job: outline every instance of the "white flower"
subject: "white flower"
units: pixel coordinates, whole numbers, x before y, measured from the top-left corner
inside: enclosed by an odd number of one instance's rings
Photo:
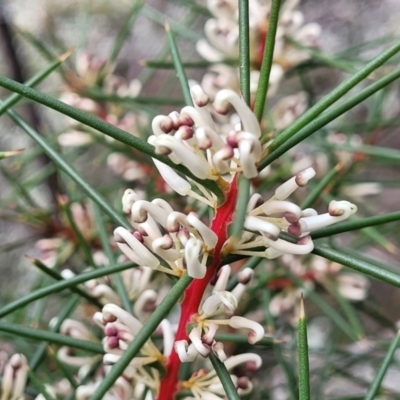
[[[357,211],[357,207],[352,203],[345,201],[332,201],[329,206],[329,213],[320,215],[313,209],[302,210],[295,204],[286,199],[300,187],[304,187],[315,174],[313,168],[309,168],[300,172],[279,186],[272,197],[264,202],[259,194],[255,194],[250,200],[244,223],[244,229],[241,239],[237,242],[230,243],[232,247],[231,252],[238,254],[259,256],[271,259],[278,257],[283,254],[309,254],[314,248],[312,239],[308,234],[312,231],[341,221],[347,218]],[[296,243],[292,243],[278,237],[281,232],[287,232],[294,236],[302,236]],[[250,249],[262,246],[267,248],[263,251],[254,251]]]

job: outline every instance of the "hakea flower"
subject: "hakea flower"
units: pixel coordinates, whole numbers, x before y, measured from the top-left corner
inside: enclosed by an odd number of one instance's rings
[[[256,167],[261,158],[262,148],[259,140],[261,133],[258,122],[251,110],[237,94],[230,90],[220,90],[216,96],[214,103],[214,110],[221,114],[225,114],[229,111],[229,107],[233,106],[241,121],[243,129],[232,129],[222,136],[212,118],[208,104],[209,98],[199,86],[195,85],[190,89],[195,106],[184,107],[180,113],[174,112],[167,116],[157,116],[152,123],[153,135],[148,140],[155,148],[156,153],[168,155],[173,163],[182,165],[189,169],[191,173],[200,179],[208,179],[217,180],[223,176],[230,180],[230,174],[240,171],[248,178],[253,178],[258,175]],[[215,206],[215,198],[201,187],[199,187],[205,198],[193,191],[192,186],[197,184],[190,182],[179,175],[171,168],[155,159],[156,166],[166,182],[177,192],[182,195],[190,195],[205,202],[210,205]]]
[[[208,108],[209,98],[199,86],[193,86],[191,92],[195,107],[185,106],[180,113],[174,111],[168,116],[155,116],[152,125],[154,135],[149,138],[149,142],[154,145],[157,153],[167,155],[173,163],[184,165],[192,174],[201,179],[224,180],[228,183],[239,170],[249,179],[258,176],[257,165],[262,153],[259,124],[249,107],[231,90],[218,91],[214,104],[215,111],[226,113],[231,105],[235,108],[240,118],[242,128],[233,129],[225,137],[219,134]],[[151,202],[143,200],[132,190],[126,190],[122,200],[124,212],[131,214],[131,221],[136,231],[130,232],[121,226],[113,232],[118,246],[127,257],[137,264],[180,276],[187,267],[188,275],[199,280],[206,275],[207,260],[217,243],[218,236],[193,213],[187,215],[174,211],[168,203],[158,198]],[[264,202],[257,193],[250,200],[242,237],[239,241],[228,242],[224,251],[244,255],[256,255],[274,259],[283,253],[298,254],[307,254],[313,250],[313,244],[309,232],[346,219],[356,211],[357,207],[346,201],[331,201],[328,213],[320,215],[313,209],[302,210],[287,198],[300,187],[304,187],[315,174],[312,167],[300,172],[276,189],[274,196]],[[198,183],[181,176],[168,166],[156,160],[156,165],[166,182],[180,195],[189,195],[211,206],[216,207],[215,196]],[[297,243],[291,243],[278,237],[282,231],[300,237]],[[267,247],[264,252],[255,252],[251,249],[258,246]],[[195,184],[204,197],[191,189]]]
[[[345,201],[331,201],[328,213],[319,215],[316,210],[310,208],[303,210],[295,204],[286,199],[300,187],[304,187],[316,173],[311,167],[291,178],[276,189],[274,194],[269,200],[264,201],[259,194],[255,194],[250,200],[244,224],[244,231],[238,243],[234,243],[232,252],[236,254],[261,256],[270,259],[276,258],[285,253],[294,254],[308,254],[313,250],[314,246],[310,236],[310,232],[346,219],[357,211],[357,207],[352,203]],[[287,232],[291,235],[300,237],[297,243],[291,243],[278,237],[281,232]],[[251,251],[252,247],[266,247],[266,251]]]
[[[181,276],[186,270],[191,277],[202,278],[206,272],[206,263],[209,255],[217,244],[217,235],[192,212],[187,215],[174,211],[166,200],[156,199],[151,202],[141,200],[133,190],[127,189],[122,200],[123,210],[131,215],[131,222],[137,231],[131,232],[122,227],[115,229],[114,237],[120,250],[131,260],[139,265],[177,276]]]
[[[192,393],[193,397],[185,397],[186,400],[196,399],[197,400],[217,400],[226,397],[225,391],[219,378],[214,370],[208,372],[202,369],[193,374],[189,380],[180,383],[180,387],[183,389],[189,389]],[[262,360],[259,355],[252,353],[244,353],[244,354],[232,356],[224,361],[225,366],[229,372],[230,371],[240,365],[244,364],[248,372],[253,372],[259,369],[262,364]],[[253,386],[249,378],[245,376],[239,377],[235,375],[231,374],[231,378],[237,390],[237,393],[241,396],[249,394],[252,390]]]
[[[28,366],[27,361],[24,355],[17,353],[10,357],[8,361],[5,365],[2,376],[1,389],[1,400],[16,400],[24,397],[24,393],[27,379],[28,371]]]
[[[103,346],[106,353],[103,358],[103,363],[107,369],[119,360],[124,352],[143,326],[141,322],[131,314],[114,304],[108,304],[103,307],[102,312],[95,312],[93,319],[104,331],[105,336],[103,340]],[[129,380],[134,380],[146,384],[149,388],[157,389],[159,384],[160,376],[159,371],[155,368],[151,366],[157,363],[164,363],[165,357],[169,355],[172,349],[173,337],[172,327],[166,319],[160,326],[163,333],[164,345],[163,355],[150,339],[143,345],[138,356],[133,359],[126,368],[124,372],[123,377]]]
[[[227,359],[222,342],[217,342],[214,338],[220,326],[229,326],[235,329],[242,329],[249,330],[248,338],[249,344],[255,344],[263,338],[265,333],[263,327],[258,323],[243,317],[233,315],[243,294],[250,283],[254,272],[249,267],[238,273],[237,277],[239,282],[232,291],[227,291],[226,288],[231,271],[230,265],[225,265],[221,269],[217,280],[211,295],[206,297],[199,309],[198,315],[192,316],[192,321],[196,324],[189,333],[190,344],[185,340],[179,340],[174,343],[175,350],[182,362],[192,362],[198,354],[205,358],[212,352],[223,361]],[[224,313],[228,318],[220,319]]]

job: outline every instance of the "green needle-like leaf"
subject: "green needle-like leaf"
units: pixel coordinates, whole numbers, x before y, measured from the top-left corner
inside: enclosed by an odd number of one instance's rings
[[[394,222],[400,220],[400,211],[390,213],[357,220],[353,220],[347,221],[342,223],[317,230],[311,234],[313,239],[317,239],[331,236],[342,233],[365,228],[378,225]]]
[[[97,203],[108,216],[116,223],[123,226],[129,230],[131,227],[128,221],[109,204],[106,199],[91,186],[68,162],[64,160],[60,154],[54,150],[42,136],[32,128],[20,117],[14,111],[7,111],[7,113],[14,123],[24,130],[43,150],[53,161],[56,165],[68,175],[74,182],[78,184],[81,188],[93,201]]]
[[[193,103],[188,82],[182,63],[176,43],[174,37],[173,33],[170,28],[168,21],[166,19],[165,24],[165,29],[168,43],[173,61],[177,77],[180,83],[181,88],[185,101],[186,105],[193,106]]]
[[[297,41],[290,37],[286,36],[285,39],[287,42],[295,47],[305,51],[309,53],[312,58],[319,61],[328,66],[330,66],[346,72],[353,73],[357,72],[356,68],[353,65],[354,63],[344,60],[338,58],[338,56],[332,56],[330,57],[323,53],[324,52],[319,51],[314,48],[303,45]]]
[[[204,68],[217,64],[237,65],[238,61],[230,59],[224,59],[224,60],[216,62],[204,61],[206,60],[200,61],[182,61],[181,63],[183,67],[187,69]],[[175,64],[169,61],[149,60],[141,60],[139,64],[146,68],[165,69],[175,69]]]
[[[271,8],[268,27],[268,31],[265,44],[261,69],[260,72],[260,76],[257,89],[254,108],[254,112],[258,120],[261,121],[263,114],[268,91],[271,68],[272,67],[276,33],[278,24],[280,7],[281,5],[281,0],[272,0]]]
[[[289,272],[290,279],[295,283],[297,287],[302,288],[308,299],[312,301],[337,327],[353,341],[357,341],[358,337],[351,327],[344,318],[315,291],[309,288],[304,285],[304,281],[294,274]]]
[[[312,253],[320,256],[348,267],[362,273],[397,287],[400,287],[400,275],[396,274],[392,272],[376,266],[367,262],[357,259],[349,255],[333,249],[323,246],[315,244],[314,251],[313,249]]]
[[[240,400],[240,398],[230,375],[224,363],[219,360],[215,354],[211,353],[209,358],[213,366],[216,373],[219,378],[224,389],[226,395],[229,400]]]
[[[28,87],[33,87],[40,83],[62,64],[62,63],[71,53],[70,51],[59,57],[45,69],[41,71],[36,74],[25,83]],[[1,115],[10,108],[19,102],[23,97],[21,94],[13,93],[0,104],[0,115]]]
[[[22,95],[72,118],[121,142],[128,145],[153,158],[157,159],[167,165],[179,172],[200,183],[206,188],[215,193],[221,203],[224,201],[224,194],[215,181],[207,180],[202,180],[193,175],[188,169],[180,165],[175,164],[166,156],[162,156],[155,153],[154,147],[142,140],[102,120],[71,106],[43,93],[5,77],[0,77],[0,86]]]
[[[339,150],[351,152],[355,153],[355,152],[364,154],[381,159],[387,161],[392,161],[399,165],[400,161],[400,151],[392,148],[388,148],[368,145],[361,145],[353,146],[349,144],[332,144],[325,142],[322,143],[319,141],[315,143],[323,146],[321,147],[326,147],[333,148]]]
[[[0,321],[0,332],[6,332],[17,336],[21,336],[32,340],[45,341],[51,343],[83,350],[90,352],[101,354],[104,354],[103,346],[99,343],[78,339],[68,336],[46,330],[40,330],[22,326],[18,324]]]
[[[68,288],[76,286],[89,280],[109,275],[134,267],[135,264],[131,262],[125,262],[123,263],[83,273],[67,280],[64,280],[35,291],[6,305],[0,309],[0,318],[5,316],[16,310],[29,304],[34,301],[54,293],[56,293]]]
[[[250,59],[249,26],[249,0],[238,0],[239,24],[239,66],[240,88],[241,93],[244,100],[247,105],[250,105]]]
[[[0,151],[0,160],[4,159],[5,158],[17,155],[21,153],[25,149],[16,149],[18,150],[4,151]]]
[[[375,399],[384,377],[393,358],[394,354],[398,347],[400,340],[400,332],[398,332],[393,340],[389,349],[385,357],[379,370],[376,374],[374,379],[366,395],[364,400],[371,400]]]
[[[144,3],[144,0],[135,1],[132,7],[127,19],[122,25],[114,42],[111,51],[108,62],[111,64],[116,60],[125,42],[129,35],[136,18]]]
[[[398,52],[400,51],[400,41],[399,41],[371,61],[356,73],[342,83],[317,103],[305,113],[294,123],[287,128],[273,141],[269,147],[269,152],[271,154],[290,139],[298,132],[311,122],[325,110],[343,96],[350,90]],[[266,165],[264,161],[260,167],[262,170]]]
[[[111,94],[103,92],[102,90],[91,88],[83,92],[83,96],[99,101],[108,101],[118,103],[127,103],[133,105],[174,105],[181,106],[185,103],[183,99],[177,99],[169,97],[141,97],[122,96],[115,94]]]
[[[248,339],[248,337],[244,335],[225,333],[217,333],[214,337],[214,339],[218,342],[230,342],[240,344],[245,344],[243,345],[249,344]],[[273,338],[265,337],[256,343],[254,346],[267,346],[272,345],[277,343],[277,341]]]
[[[202,36],[193,30],[188,26],[184,26],[180,23],[174,22],[169,19],[169,23],[174,32],[182,38],[189,41],[196,42],[202,38]],[[162,26],[165,24],[165,15],[147,4],[142,8],[142,14],[151,20]]]
[[[310,400],[310,389],[309,366],[308,344],[307,331],[307,326],[304,309],[304,301],[303,296],[301,297],[300,314],[298,328],[298,363],[299,385],[299,400]]]
[[[40,260],[27,256],[25,257],[43,272],[54,279],[61,281],[65,279],[55,270],[44,265]],[[70,288],[70,290],[84,298],[96,306],[100,308],[102,307],[102,305],[98,300],[79,288],[73,287]]]
[[[105,225],[102,218],[99,207],[93,202],[93,206],[94,214],[100,238],[103,248],[105,254],[110,264],[115,264],[116,261],[114,253],[112,251],[109,240]],[[120,274],[115,274],[115,280],[117,291],[120,297],[123,306],[128,312],[132,312],[132,308],[128,293],[125,286],[122,278]]]
[[[41,393],[45,400],[55,400],[48,392],[45,386],[40,379],[38,379],[34,373],[34,372],[29,369],[28,370],[28,376],[32,384],[39,393]]]
[[[365,335],[362,326],[357,314],[349,300],[344,297],[340,292],[337,283],[328,283],[324,285],[337,301],[346,317],[354,332],[360,341]]]
[[[72,298],[68,301],[59,314],[56,322],[54,325],[50,326],[48,331],[54,332],[58,332],[62,324],[67,317],[74,311],[77,306],[79,302],[79,296],[72,296]],[[29,361],[29,368],[34,371],[38,367],[45,356],[47,351],[47,343],[42,343],[37,349],[32,357]]]
[[[173,287],[161,303],[149,318],[130,344],[116,364],[110,370],[97,388],[95,392],[91,397],[90,400],[101,400],[114,383],[122,374],[125,369],[128,365],[140,351],[143,346],[157,328],[161,322],[168,314],[177,302],[186,289],[192,281],[192,278],[185,274]]]
[[[279,146],[269,147],[269,154],[259,164],[259,170],[263,169],[294,146],[304,140],[309,136],[340,116],[366,99],[376,92],[382,89],[400,77],[400,69],[398,69],[370,85],[369,86],[331,110],[326,112],[312,120],[305,123],[291,135]],[[301,116],[292,126],[297,125],[297,121],[301,121]],[[285,131],[276,139],[279,139]]]

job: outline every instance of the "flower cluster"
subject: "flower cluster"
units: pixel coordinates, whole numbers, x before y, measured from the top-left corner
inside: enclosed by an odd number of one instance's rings
[[[260,139],[261,134],[258,122],[248,106],[233,91],[223,90],[217,93],[214,103],[214,110],[221,113],[228,113],[230,104],[234,107],[242,122],[228,132],[220,132],[208,107],[209,98],[198,85],[191,88],[194,105],[185,107],[179,112],[173,112],[167,116],[156,116],[152,124],[154,135],[147,140],[154,145],[157,153],[167,155],[173,163],[183,165],[197,178],[214,180],[223,185],[228,185],[239,171],[247,178],[255,178],[258,174],[257,165],[261,157],[263,149]],[[131,221],[136,230],[133,234],[121,226],[115,230],[114,236],[119,247],[128,258],[138,264],[179,276],[187,269],[189,276],[200,279],[205,276],[207,260],[212,255],[219,237],[192,212],[187,215],[174,211],[166,201],[159,199],[151,201],[141,200],[133,190],[127,190],[123,197],[123,210],[131,215]],[[313,250],[313,242],[308,234],[314,230],[344,220],[357,210],[356,206],[346,201],[332,201],[326,214],[318,215],[317,211],[310,208],[304,210],[286,199],[300,187],[304,187],[316,172],[310,167],[279,186],[272,197],[265,202],[259,194],[254,194],[249,203],[242,238],[237,242],[226,246],[225,253],[229,252],[244,255],[260,255],[267,258],[275,258],[284,253],[297,254],[307,254]],[[156,165],[166,182],[180,195],[190,195],[216,208],[216,197],[194,180],[184,178],[168,166],[155,159]],[[282,231],[301,238],[297,243],[291,243],[279,237]],[[255,252],[251,249],[260,246],[266,247],[265,251]],[[200,194],[194,191],[194,186],[199,190]]]

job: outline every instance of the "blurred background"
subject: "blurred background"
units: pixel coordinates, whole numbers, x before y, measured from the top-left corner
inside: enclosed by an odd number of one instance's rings
[[[0,5],[0,74],[23,82],[47,65],[49,61],[69,50],[74,51],[65,64],[66,75],[52,74],[38,89],[59,97],[80,85],[76,73],[80,55],[89,53],[93,62],[103,63],[109,56],[121,27],[133,8],[130,1],[12,0],[3,0]],[[68,194],[71,200],[84,201],[76,187],[54,168],[47,157],[33,148],[30,139],[6,117],[2,115],[0,127],[0,151],[11,149],[29,149],[23,160],[12,158],[2,161],[0,167],[0,256],[0,306],[23,293],[36,281],[38,273],[24,255],[40,257],[50,244],[38,241],[60,235],[63,239],[55,245],[59,248],[68,245],[65,239],[69,234],[58,215],[58,196]],[[145,1],[115,61],[113,73],[128,82],[138,80],[141,86],[140,95],[145,97],[171,99],[163,104],[125,104],[126,110],[138,111],[133,124],[144,136],[148,135],[151,118],[159,112],[168,113],[184,104],[174,70],[146,68],[145,60],[169,59],[163,23],[166,17],[176,28],[178,45],[183,61],[203,61],[196,51],[196,42],[203,37],[204,22],[211,16],[201,1]],[[340,55],[358,68],[400,37],[400,1],[394,0],[301,0],[298,8],[304,15],[305,22],[314,22],[323,26],[318,50],[330,58]],[[55,112],[23,100],[17,109],[40,132],[97,188],[120,210],[120,197],[127,186],[143,188],[139,177],[121,178],[110,168],[103,148],[95,143],[71,149],[55,139],[71,128],[71,121]],[[360,105],[327,128],[330,133],[358,134],[383,148],[400,149],[399,129],[400,97],[397,82],[371,100]],[[363,199],[362,215],[373,215],[397,211],[400,203],[399,164],[367,158],[351,171],[347,182],[377,182],[381,185],[375,195]],[[283,97],[307,88],[310,105],[350,75],[345,71],[325,65],[317,56],[305,67],[288,73],[276,96],[268,101],[271,107]],[[400,226],[396,223],[376,232],[369,232],[368,240],[354,239],[361,252],[398,272],[400,268],[397,232]],[[378,321],[363,314],[362,319],[370,332],[378,332],[385,326],[400,320],[399,291],[385,284],[374,282],[369,295],[370,310],[378,308],[383,320]],[[187,69],[188,78],[201,81],[206,68]],[[380,77],[398,65],[398,58],[390,60],[379,72]],[[312,140],[296,148],[300,155],[312,151],[314,145]],[[397,395],[400,391],[393,382],[394,377],[389,375],[385,382]],[[80,271],[77,258],[72,257],[67,264],[70,269]],[[347,246],[350,236],[342,235],[337,240],[336,246]],[[333,392],[343,381],[332,380],[325,393]],[[362,367],[354,374],[371,376],[373,370]],[[91,220],[86,209],[76,210],[82,220]],[[325,320],[316,320],[317,332],[323,331]],[[285,398],[285,394],[277,393],[275,398]],[[1,89],[2,98],[9,94]],[[51,307],[45,312],[52,315]],[[321,361],[316,355],[316,365]],[[94,248],[99,244],[93,239]],[[150,178],[157,182],[154,174]]]

